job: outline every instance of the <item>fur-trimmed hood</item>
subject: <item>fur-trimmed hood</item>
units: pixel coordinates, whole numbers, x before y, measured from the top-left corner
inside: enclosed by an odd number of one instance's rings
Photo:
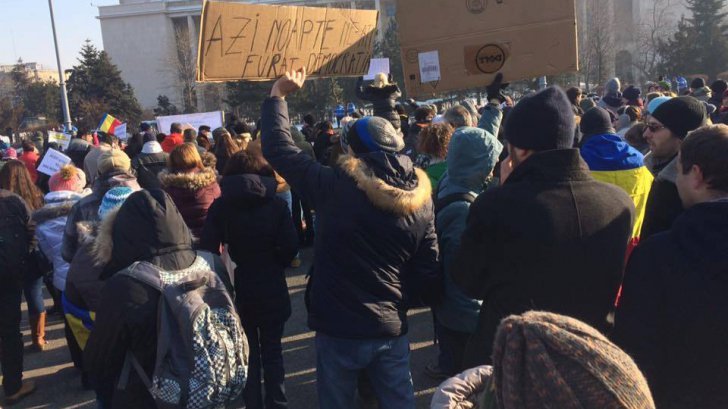
[[[67,216],[70,212],[74,204],[91,192],[87,189],[80,193],[68,191],[61,191],[51,192],[46,195],[44,199],[46,203],[43,207],[33,212],[32,218],[35,223],[39,225],[47,221],[61,217]]]
[[[382,153],[371,155],[368,161],[348,155],[342,156],[338,162],[344,172],[356,182],[359,189],[365,192],[370,202],[377,208],[402,216],[410,215],[416,212],[426,205],[431,202],[432,188],[426,173],[422,170],[414,167],[411,163],[407,164],[400,164],[395,156]],[[389,174],[391,169],[394,164],[398,172],[394,174]],[[385,182],[381,173],[387,173]],[[371,165],[383,168],[378,170]]]
[[[119,211],[119,207],[107,213],[99,224],[95,226],[89,225],[78,225],[79,233],[83,230],[85,240],[95,240],[91,250],[91,253],[95,261],[97,266],[101,266],[105,265],[111,261],[113,249],[113,240],[112,235],[114,222]]]
[[[175,187],[183,189],[195,191],[204,188],[217,182],[217,177],[214,170],[211,168],[207,167],[197,172],[183,173],[173,173],[166,169],[160,172],[158,177],[163,187]]]

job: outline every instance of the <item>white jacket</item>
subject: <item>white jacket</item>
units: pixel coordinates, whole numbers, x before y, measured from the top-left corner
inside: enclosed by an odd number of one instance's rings
[[[62,259],[61,252],[62,240],[68,214],[75,203],[86,195],[90,193],[88,189],[83,192],[79,193],[68,191],[58,191],[49,193],[44,197],[45,205],[33,213],[33,220],[36,224],[36,236],[40,250],[53,265],[53,283],[56,288],[61,291],[65,291],[65,285],[69,264]]]

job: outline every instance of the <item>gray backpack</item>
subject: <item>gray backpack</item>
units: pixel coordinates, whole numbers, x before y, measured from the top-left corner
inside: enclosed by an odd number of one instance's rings
[[[232,300],[223,283],[212,270],[212,254],[199,252],[197,259],[184,275],[175,272],[180,278],[166,272],[147,262],[137,262],[119,273],[129,276],[160,291],[157,326],[157,352],[154,372],[151,381],[136,358],[128,350],[119,382],[119,389],[125,389],[132,369],[137,373],[155,400],[158,408],[185,408],[189,409],[224,408],[241,394],[246,380],[248,360],[248,344]]]

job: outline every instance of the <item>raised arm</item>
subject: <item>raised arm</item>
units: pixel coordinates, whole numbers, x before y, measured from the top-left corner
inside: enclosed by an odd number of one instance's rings
[[[285,97],[301,88],[306,78],[305,69],[297,72],[287,73],[275,83],[271,91],[271,96],[264,101],[262,109],[262,148],[264,156],[273,167],[302,198],[307,201],[315,208],[320,200],[324,199],[331,190],[336,175],[333,169],[322,165],[298,148],[293,141],[291,136],[287,105]]]

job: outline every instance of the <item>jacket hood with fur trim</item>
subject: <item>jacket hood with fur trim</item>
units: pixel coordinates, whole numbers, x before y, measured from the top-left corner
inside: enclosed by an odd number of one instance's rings
[[[166,169],[160,172],[159,179],[163,187],[175,187],[183,189],[195,191],[206,187],[218,181],[214,169],[207,167],[198,172],[182,173],[173,173]]]
[[[431,202],[432,188],[426,173],[410,164],[402,164],[400,159],[394,155],[379,153],[369,154],[362,158],[357,158],[350,155],[344,155],[339,160],[339,164],[345,173],[352,178],[374,206],[382,210],[390,212],[400,216],[405,216],[413,214]]]

